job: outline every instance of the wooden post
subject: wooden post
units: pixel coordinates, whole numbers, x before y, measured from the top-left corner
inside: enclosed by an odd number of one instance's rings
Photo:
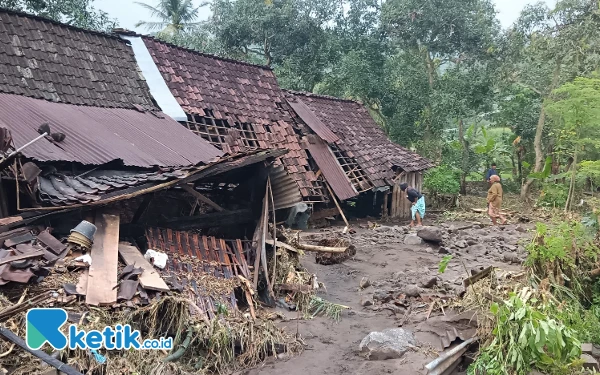
[[[382,217],[384,218],[388,216],[388,200],[389,192],[385,192],[384,195],[383,199],[382,212]]]
[[[348,230],[349,226],[349,224],[338,202],[327,181],[325,181],[325,184],[328,190],[328,191],[332,198],[342,218],[345,223],[346,227],[344,230],[344,233]]]
[[[273,228],[273,232],[272,236],[274,253],[273,254],[273,265],[271,285],[273,287],[276,281],[277,257],[277,252],[276,219],[276,214],[274,202],[274,198],[270,179],[270,175],[267,180],[268,184],[270,200],[272,212]]]

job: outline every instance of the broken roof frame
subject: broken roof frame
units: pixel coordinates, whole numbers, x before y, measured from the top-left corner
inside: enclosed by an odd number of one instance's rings
[[[348,198],[349,186],[358,194],[381,187],[394,185],[398,176],[403,173],[421,172],[434,166],[431,161],[391,141],[361,103],[351,100],[309,93],[284,90],[289,104],[294,110],[299,119],[313,133],[312,137],[318,136],[327,147],[314,147],[317,142],[313,139],[309,149],[319,164],[323,165],[322,172],[337,196],[343,200]],[[333,169],[334,164],[342,171],[345,178],[337,171]]]
[[[186,127],[226,153],[243,151],[256,148],[262,149],[285,148],[290,151],[277,164],[281,164],[300,193],[301,198],[295,202],[278,203],[278,208],[286,208],[301,201],[309,203],[325,202],[327,194],[325,188],[311,168],[307,151],[300,146],[300,140],[296,125],[289,113],[283,92],[278,85],[271,68],[214,56],[167,43],[145,35],[141,35],[125,30],[115,30],[121,37],[129,39],[138,38],[142,40],[153,59],[164,80],[188,118],[181,123]],[[292,186],[285,181],[273,180],[274,185],[286,185],[286,190]]]

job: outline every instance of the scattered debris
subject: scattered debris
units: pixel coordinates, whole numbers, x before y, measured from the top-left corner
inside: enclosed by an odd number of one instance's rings
[[[144,258],[153,265],[158,268],[163,269],[165,268],[167,263],[168,257],[168,255],[164,253],[150,249],[148,249],[144,255]]]

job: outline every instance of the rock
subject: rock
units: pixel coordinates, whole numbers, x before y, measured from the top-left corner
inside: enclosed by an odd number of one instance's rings
[[[370,360],[377,360],[396,359],[400,358],[410,349],[414,348],[416,344],[416,341],[412,332],[399,328],[394,328],[390,329],[387,329],[381,332],[372,332],[363,339],[359,346],[359,351],[361,355]]]
[[[433,253],[433,249],[431,247],[427,247],[425,250],[426,253]]]
[[[406,274],[402,271],[397,271],[392,274],[392,279],[394,280],[398,280],[404,277],[405,275]]]
[[[423,241],[421,238],[414,234],[408,234],[410,235],[406,235],[404,239],[404,244],[409,245],[420,245],[424,242]]]
[[[417,232],[417,236],[421,238],[426,241],[431,242],[438,243],[442,242],[442,233],[440,229],[433,227],[426,227],[422,229],[421,229]]]
[[[515,254],[511,252],[505,252],[503,255],[503,259],[505,262],[521,264],[522,262],[522,260]]]
[[[420,287],[425,288],[431,288],[436,285],[438,280],[437,277],[433,276],[435,277],[426,278],[422,279],[420,283],[419,284]]]
[[[469,239],[466,241],[469,246],[472,246],[477,244],[478,242],[476,240],[472,239]]]
[[[438,251],[438,254],[450,254],[450,250],[448,248],[444,247],[440,247]]]
[[[363,296],[363,297],[361,300],[361,306],[366,307],[371,306],[374,304],[373,297],[367,296]]]
[[[593,350],[593,346],[592,343],[584,343],[582,344],[581,345],[581,350],[583,354],[588,354],[592,355]]]
[[[528,230],[519,225],[517,225],[515,229],[517,231],[522,233],[526,233],[527,231]]]
[[[405,287],[404,292],[404,294],[408,297],[416,297],[420,296],[421,291],[419,287],[417,285],[413,284]]]
[[[392,228],[387,226],[380,226],[374,229],[376,230],[374,231],[379,232],[388,232],[392,230]]]
[[[599,371],[600,371],[600,366],[598,362],[595,358],[588,354],[582,354],[581,359],[582,360],[584,361],[583,366],[584,369]]]
[[[460,240],[455,243],[455,245],[456,247],[461,248],[466,248],[468,246],[467,242],[463,240]]]
[[[379,290],[378,290],[374,292],[373,297],[374,300],[380,301],[383,303],[385,303],[392,299],[392,297],[389,291]]]
[[[510,245],[506,244],[505,243],[504,248],[510,251],[514,252],[518,249],[516,248],[518,247]]]
[[[367,288],[367,287],[371,286],[371,282],[369,278],[367,277],[363,277],[360,282],[359,285],[360,288],[363,289]]]

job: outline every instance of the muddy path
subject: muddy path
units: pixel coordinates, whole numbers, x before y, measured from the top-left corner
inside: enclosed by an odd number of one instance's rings
[[[520,271],[518,260],[524,258],[524,243],[530,235],[527,225],[510,225],[500,228],[481,225],[461,230],[470,223],[453,222],[437,226],[444,239],[443,247],[425,243],[418,244],[413,231],[406,227],[384,224],[373,229],[360,225],[353,225],[356,233],[347,236],[357,248],[357,255],[341,264],[325,266],[316,263],[314,255],[307,252],[302,261],[303,265],[326,285],[326,292],[318,295],[330,301],[348,306],[352,309],[343,313],[341,321],[337,322],[322,317],[306,320],[298,319],[299,314],[281,309],[277,310],[292,320],[280,323],[291,332],[298,332],[306,344],[306,349],[300,356],[268,361],[260,367],[241,373],[246,375],[265,374],[370,374],[425,374],[424,365],[436,357],[443,347],[441,338],[445,330],[431,324],[445,316],[438,307],[432,310],[430,318],[426,318],[433,299],[440,298],[445,300],[463,290],[462,281],[471,270],[480,270],[492,265],[508,271]],[[358,354],[359,342],[371,332],[397,327],[403,322],[403,328],[413,331],[419,343],[419,349],[406,353],[401,359],[366,360]],[[303,240],[309,241],[338,236],[342,228],[333,227],[322,230],[315,230],[302,233]],[[438,269],[441,258],[448,253],[454,255],[444,274],[439,274]],[[371,285],[363,290],[358,286],[364,278],[368,278]],[[406,305],[389,303],[390,297],[404,300]],[[410,313],[405,312],[412,305]]]

